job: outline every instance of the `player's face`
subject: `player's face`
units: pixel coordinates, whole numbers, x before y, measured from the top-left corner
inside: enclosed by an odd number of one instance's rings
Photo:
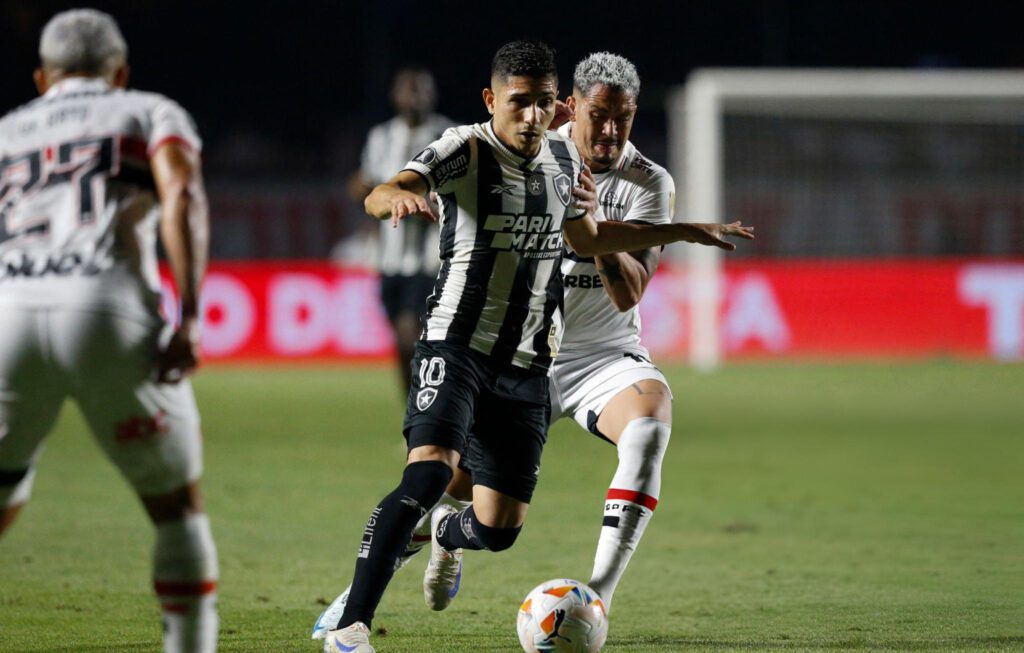
[[[425,72],[413,71],[403,71],[396,77],[392,91],[392,100],[397,112],[417,124],[423,120],[433,111],[436,95],[434,82],[432,76]]]
[[[588,93],[584,94],[576,89],[569,103],[575,114],[575,123],[573,127],[573,139],[585,161],[592,170],[599,171],[607,169],[617,161],[629,136],[637,108],[636,98],[628,92],[602,84],[593,85]]]
[[[494,130],[500,139],[515,152],[526,157],[532,157],[539,152],[545,132],[554,118],[557,95],[557,81],[552,77],[537,78],[522,76],[515,76],[502,79],[492,78],[492,88],[484,89],[483,95],[486,106],[493,117]]]

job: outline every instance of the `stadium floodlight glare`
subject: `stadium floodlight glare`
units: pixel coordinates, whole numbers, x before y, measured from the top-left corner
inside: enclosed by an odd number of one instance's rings
[[[971,125],[1024,124],[1024,73],[991,71],[827,70],[815,69],[704,69],[693,72],[686,83],[669,94],[667,108],[669,124],[669,165],[684,198],[682,220],[719,221],[738,217],[724,215],[725,166],[726,116],[780,117],[835,121],[884,121],[888,123],[947,123]],[[683,247],[690,284],[688,291],[690,320],[689,359],[695,369],[712,370],[720,364],[722,355],[717,316],[723,292],[722,252],[714,247]]]

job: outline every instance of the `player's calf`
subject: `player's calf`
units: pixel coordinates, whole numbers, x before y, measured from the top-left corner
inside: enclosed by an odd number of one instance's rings
[[[588,583],[601,597],[609,610],[615,589],[631,558],[657,505],[660,492],[662,462],[669,442],[671,425],[653,418],[646,417],[631,420],[622,431],[617,446],[619,464],[606,496],[602,526],[591,579]]]
[[[437,460],[420,460],[406,465],[400,485],[380,502],[371,514],[366,526],[356,563],[355,575],[345,610],[337,628],[342,629],[359,622],[369,627],[372,623],[374,610],[394,572],[396,562],[403,552],[418,521],[439,500],[452,476],[451,468],[448,463]]]
[[[424,516],[417,525],[405,550],[401,555],[395,565],[395,572],[405,567],[415,555],[424,549],[432,541],[432,515],[447,506],[457,510],[467,507],[468,503],[455,498],[446,492],[443,496],[434,510]],[[352,587],[350,584],[320,615],[313,627],[311,638],[315,640],[324,639],[330,629],[335,628],[344,613]]]
[[[216,650],[219,619],[216,608],[216,587],[219,573],[217,555],[208,518],[204,513],[194,513],[177,520],[156,523],[156,542],[154,550],[154,588],[160,602],[164,621],[164,649],[166,653],[212,653]]]

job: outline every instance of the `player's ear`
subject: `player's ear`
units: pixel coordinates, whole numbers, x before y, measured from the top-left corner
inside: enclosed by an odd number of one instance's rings
[[[565,103],[572,112],[575,115],[577,105],[575,97],[575,94],[571,94],[566,98]]]
[[[112,85],[116,88],[125,88],[127,87],[130,71],[128,64],[124,64],[115,70],[112,81]]]
[[[50,85],[47,74],[44,69],[40,67],[34,70],[33,77],[38,92],[41,96],[47,91]]]
[[[494,91],[490,88],[485,88],[482,92],[482,97],[489,114],[493,115],[495,111],[495,95]]]

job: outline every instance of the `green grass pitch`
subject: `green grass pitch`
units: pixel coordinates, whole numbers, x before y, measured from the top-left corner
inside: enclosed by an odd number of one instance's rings
[[[740,364],[706,377],[678,367],[667,370],[676,396],[674,434],[666,462],[661,504],[616,597],[606,651],[859,650],[1024,650],[1024,365],[934,362],[915,364]],[[373,504],[398,482],[404,451],[399,430],[403,406],[389,369],[321,368],[209,368],[195,380],[206,436],[206,493],[221,559],[221,652],[315,652],[308,631],[321,608],[349,582],[360,530]],[[158,609],[150,592],[149,563],[152,535],[139,505],[87,435],[75,410],[67,408],[41,462],[35,497],[0,545],[0,651],[159,651]],[[508,553],[468,553],[462,594],[446,613],[432,613],[423,605],[420,586],[423,556],[396,577],[378,612],[374,642],[380,652],[518,652],[514,624],[518,602],[533,585],[555,576],[587,579],[600,522],[602,499],[616,462],[613,449],[564,420],[551,433],[538,491],[521,539]]]

